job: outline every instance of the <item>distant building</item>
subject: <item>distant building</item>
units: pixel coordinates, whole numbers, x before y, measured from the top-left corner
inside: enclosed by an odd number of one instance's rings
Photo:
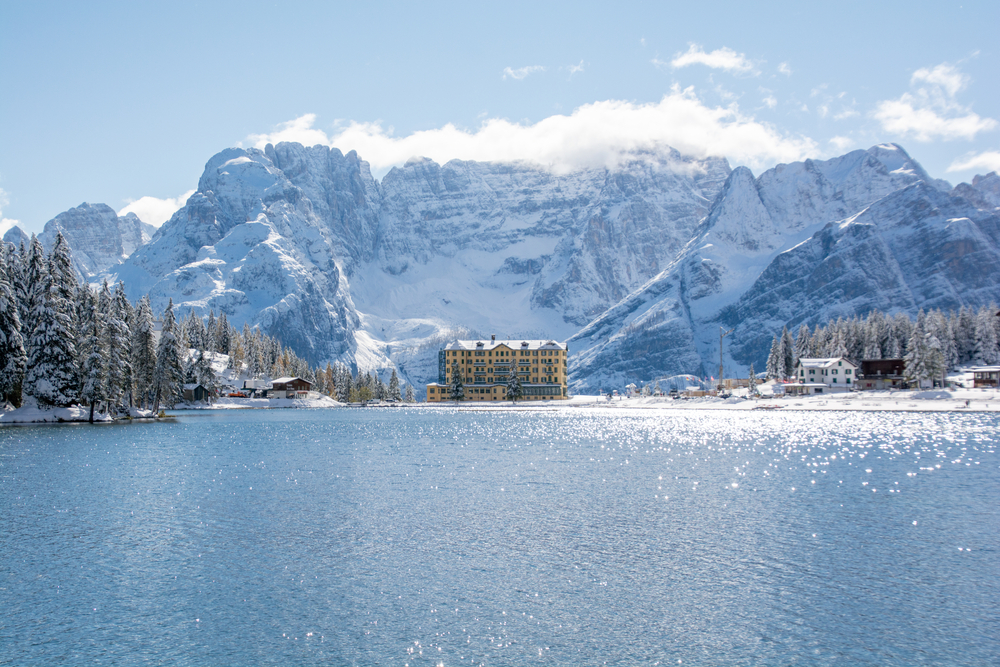
[[[861,377],[855,381],[860,389],[869,390],[898,389],[905,388],[907,383],[904,379],[905,363],[904,359],[881,359],[879,360],[862,360],[860,369]]]
[[[848,391],[855,387],[858,374],[858,367],[844,357],[835,357],[831,358],[801,358],[797,361],[794,371],[794,381],[784,385],[785,394],[819,394],[840,391]]]
[[[974,388],[998,388],[1000,385],[1000,366],[982,366],[980,367],[974,367],[971,369],[974,375]]]
[[[189,384],[184,384],[182,393],[184,401],[189,402],[206,402],[210,400],[211,396],[211,391],[200,384],[194,383],[187,383]]]
[[[457,363],[464,387],[464,401],[501,401],[506,399],[506,387],[511,368],[515,368],[520,380],[523,394],[521,400],[551,400],[568,398],[568,346],[551,340],[525,340],[497,342],[494,335],[490,341],[476,340],[454,340],[439,351],[439,381],[427,385],[427,402],[438,402],[450,400],[449,390],[453,363]]]
[[[311,388],[312,383],[298,377],[282,377],[272,381],[272,386],[269,394],[271,398],[306,398]]]

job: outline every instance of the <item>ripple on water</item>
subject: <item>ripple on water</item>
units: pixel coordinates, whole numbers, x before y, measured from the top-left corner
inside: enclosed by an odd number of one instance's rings
[[[912,413],[658,413],[595,409],[541,412],[422,410],[264,411],[180,417],[175,423],[95,429],[55,427],[0,430],[0,603],[0,662],[43,663],[60,661],[348,664],[713,663],[903,664],[947,661],[961,655],[963,664],[989,664],[1000,651],[996,581],[998,469],[995,416]]]

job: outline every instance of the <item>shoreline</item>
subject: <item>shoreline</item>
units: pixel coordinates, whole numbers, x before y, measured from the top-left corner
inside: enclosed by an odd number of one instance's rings
[[[343,404],[327,397],[315,399],[243,399],[221,398],[211,405],[180,404],[170,411],[169,417],[182,413],[208,412],[220,410],[315,409],[366,409],[375,408],[456,409],[478,411],[547,411],[592,408],[679,411],[738,411],[757,410],[763,412],[828,411],[871,412],[919,412],[1000,413],[1000,389],[954,389],[949,390],[913,390],[850,392],[822,396],[792,397],[765,396],[753,399],[737,396],[728,398],[708,397],[672,399],[668,397],[617,397],[610,401],[603,397],[591,396],[573,396],[565,400],[541,401],[474,401],[430,403],[391,403],[360,405]],[[78,406],[61,408],[24,407],[0,413],[0,426],[43,424],[89,424],[89,408]],[[118,424],[136,421],[153,422],[160,419],[149,411],[133,410],[130,418],[113,418],[107,414],[95,414],[94,424]]]

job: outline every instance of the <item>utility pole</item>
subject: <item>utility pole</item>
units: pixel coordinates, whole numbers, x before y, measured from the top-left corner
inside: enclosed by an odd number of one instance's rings
[[[735,330],[731,329],[725,332],[724,327],[720,326],[720,358],[719,379],[719,383],[717,389],[720,394],[723,388],[723,339]]]

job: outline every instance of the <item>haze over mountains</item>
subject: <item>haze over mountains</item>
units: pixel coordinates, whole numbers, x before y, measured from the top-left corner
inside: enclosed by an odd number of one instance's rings
[[[158,310],[171,298],[182,312],[226,312],[232,324],[257,324],[314,363],[339,360],[366,370],[393,367],[418,387],[436,378],[439,344],[453,337],[546,338],[569,342],[572,390],[583,393],[677,373],[716,374],[719,327],[735,328],[726,345],[727,372],[744,374],[751,361],[761,369],[774,332],[878,308],[889,312],[986,304],[1000,299],[1000,181],[994,173],[954,188],[931,177],[897,145],[882,145],[829,160],[780,165],[757,176],[720,158],[692,159],[669,149],[634,154],[617,169],[587,169],[560,176],[533,164],[411,160],[376,182],[366,162],[353,152],[283,143],[261,149],[226,149],[209,160],[193,197],[146,242],[148,230],[132,214],[120,218],[107,206],[84,204],[49,221],[41,240],[61,229],[72,247],[78,270],[91,280],[107,274],[123,280],[132,299],[149,292]],[[20,229],[4,237],[15,242]]]

